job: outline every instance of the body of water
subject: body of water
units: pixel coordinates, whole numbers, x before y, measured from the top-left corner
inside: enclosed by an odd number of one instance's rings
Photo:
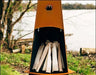
[[[82,49],[82,47],[85,48],[95,48],[95,10],[63,10],[63,16],[64,28],[65,34],[74,34],[71,36],[66,36],[67,51],[68,50],[79,51],[81,47]],[[14,29],[18,30],[20,31],[14,31],[13,34],[15,36],[15,40],[16,39],[21,36],[30,32],[34,31],[35,20],[36,16],[36,12],[34,11],[29,11],[31,12],[27,12],[23,17],[22,20],[15,25]],[[33,33],[30,34],[22,38],[31,38],[33,37]],[[12,20],[14,21],[17,15],[18,18],[18,15],[14,14],[15,18]],[[20,35],[17,35],[18,34]]]

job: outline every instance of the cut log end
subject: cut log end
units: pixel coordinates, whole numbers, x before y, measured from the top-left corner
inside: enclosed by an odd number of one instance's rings
[[[16,49],[11,51],[14,53],[16,53],[20,52],[20,49]]]
[[[92,54],[96,54],[96,49],[94,48],[80,48],[80,55],[87,55]]]

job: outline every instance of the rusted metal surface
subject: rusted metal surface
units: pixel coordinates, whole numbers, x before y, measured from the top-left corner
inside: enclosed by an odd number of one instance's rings
[[[50,74],[38,73],[28,71],[24,71],[24,73],[28,73],[34,75],[32,74],[37,75],[65,75],[74,73],[74,71],[73,71],[69,69],[68,68],[68,72],[66,73],[60,73]]]
[[[46,0],[44,0],[40,1],[42,0],[38,0],[37,12],[36,17],[35,29],[45,27],[54,27],[58,28],[63,29],[63,23],[62,19],[63,21],[62,16],[62,12],[61,9],[62,11],[61,4],[61,0],[51,0],[53,1],[49,0],[44,1]],[[48,11],[47,9],[46,11],[46,8],[48,5],[52,6],[52,10]]]
[[[26,72],[30,74],[28,75],[61,75],[73,73],[74,71],[68,69],[67,60],[66,49],[65,42],[64,27],[63,22],[62,11],[61,4],[61,0],[45,0],[47,1],[41,0],[43,1],[39,0],[38,1],[37,11],[36,18],[35,27],[34,34],[33,45],[31,58],[30,67],[30,71],[28,71]],[[35,58],[38,51],[38,49],[41,43],[45,43],[46,41],[47,40],[48,40],[52,42],[57,41],[60,43],[61,52],[63,56],[62,57],[63,61],[64,59],[64,65],[63,72],[55,71],[57,72],[52,72],[49,74],[40,70],[40,71],[33,70],[32,68],[34,64]],[[41,64],[40,66],[42,66]],[[43,58],[42,59],[43,61]]]

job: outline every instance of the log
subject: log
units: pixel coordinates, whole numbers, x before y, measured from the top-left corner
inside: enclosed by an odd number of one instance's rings
[[[65,68],[64,65],[63,57],[60,49],[60,43],[59,45],[58,41],[53,42],[55,43],[58,48],[58,49],[60,52],[60,56],[61,60],[62,68]],[[59,57],[59,53],[58,51],[58,55]],[[60,69],[59,70],[60,72]]]
[[[52,44],[50,42],[49,46],[48,57],[47,62],[47,66],[46,71],[47,73],[51,73],[51,46]]]
[[[57,71],[58,71],[58,63],[57,56],[57,52],[56,43],[51,44],[53,45],[52,52],[52,72]]]
[[[48,40],[45,42],[46,45],[51,42]]]
[[[47,56],[43,66],[43,69],[41,70],[46,71],[47,63],[48,57],[48,53]]]
[[[25,45],[22,45],[21,47],[22,53],[25,53]]]
[[[36,72],[37,71],[38,72],[43,63],[44,60],[48,52],[49,47],[49,43],[45,48],[42,55],[38,65],[37,66]]]
[[[29,46],[25,47],[25,49],[29,49],[32,50],[32,46]]]
[[[65,68],[64,63],[63,57],[61,53],[61,58],[62,64],[62,68]]]
[[[60,44],[58,46],[58,61],[59,71],[62,72],[63,72],[62,65],[63,64],[61,59],[61,55]]]
[[[39,48],[37,54],[36,55],[35,62],[32,69],[36,69],[38,64],[39,64],[40,57],[42,53],[44,48],[44,44],[42,44]]]
[[[11,51],[13,51],[13,53],[17,53],[20,52],[20,49],[16,49]]]
[[[96,54],[96,48],[80,48],[80,54],[82,55],[95,54]]]
[[[25,42],[33,42],[33,38],[29,38],[28,39],[24,39],[14,40],[18,43]]]

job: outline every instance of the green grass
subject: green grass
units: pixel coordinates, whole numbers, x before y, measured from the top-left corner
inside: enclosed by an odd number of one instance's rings
[[[84,75],[95,75],[96,68],[95,70],[91,68],[91,64],[92,65],[96,66],[96,63],[94,59],[94,61],[87,59],[89,58],[84,58],[83,56],[79,56],[79,55],[75,57],[72,56],[72,54],[67,54],[67,57],[68,65],[70,69],[75,71],[78,75],[80,74],[81,75],[81,74]]]
[[[69,69],[70,69],[76,72],[76,74],[74,75],[95,75],[95,73],[96,69],[91,68],[93,64],[93,66],[96,66],[96,63],[94,59],[94,61],[92,60],[88,60],[90,59],[86,57],[85,59],[84,57],[79,55],[75,57],[73,57],[72,53],[69,54],[67,54],[67,58],[68,64]],[[19,67],[23,65],[25,67],[29,67],[30,63],[31,54],[24,54],[16,53],[18,54],[9,53],[11,54],[5,53],[1,53],[1,55],[0,60],[2,64],[1,63],[2,67],[1,65],[2,70],[1,68],[2,74],[3,75],[11,75],[11,74],[3,74],[8,72],[7,71],[9,72],[9,69],[11,73],[12,70],[12,69],[13,68],[7,69],[11,66],[5,65],[5,63],[13,66],[19,66]],[[15,75],[13,73],[12,75]]]
[[[31,54],[19,54],[21,53],[16,54],[10,53],[11,54],[5,53],[1,53],[0,61],[3,63],[8,63],[12,65],[16,66],[20,65],[18,66],[22,65],[26,67],[30,65],[30,60],[31,56],[30,58]]]
[[[14,70],[13,69],[13,68],[8,65],[1,65],[1,71],[0,75],[22,75],[20,73]]]

